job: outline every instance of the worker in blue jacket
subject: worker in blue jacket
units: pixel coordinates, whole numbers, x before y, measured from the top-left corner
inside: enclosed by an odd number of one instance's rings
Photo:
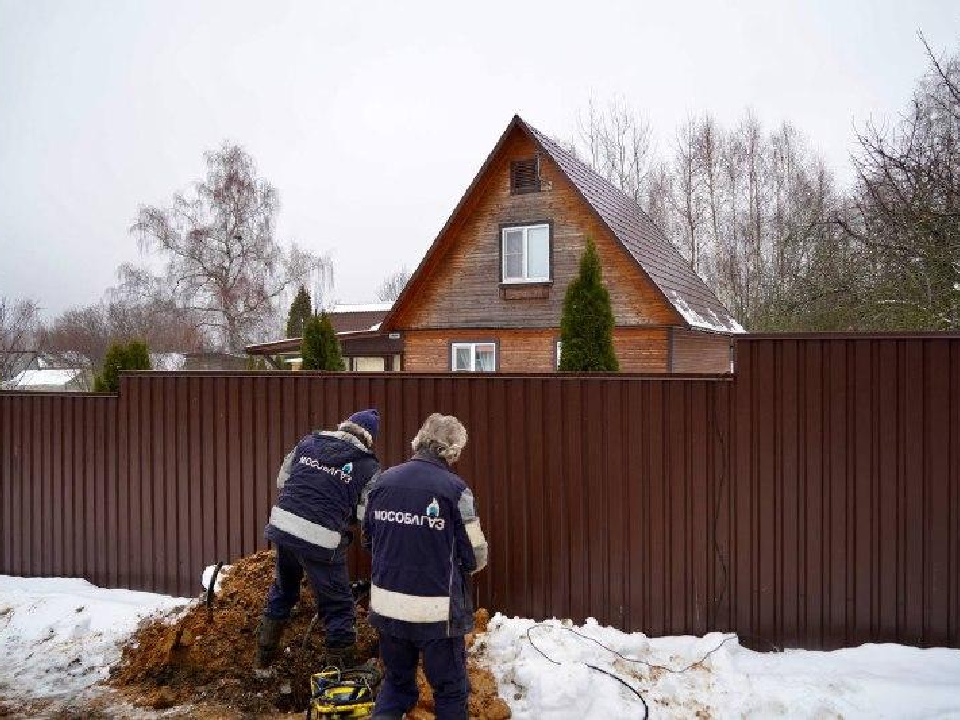
[[[412,442],[414,459],[383,472],[371,483],[363,514],[364,545],[372,551],[371,622],[378,630],[385,677],[376,701],[375,718],[398,719],[417,704],[418,692],[415,675],[421,653],[426,677],[432,686],[437,720],[466,720],[469,689],[464,636],[473,629],[472,575],[486,566],[488,550],[470,489],[452,469],[467,441],[466,430],[456,417],[434,414],[428,417]]]
[[[355,611],[345,553],[352,539],[351,524],[357,523],[357,510],[361,495],[380,468],[373,448],[379,425],[379,412],[373,408],[353,414],[334,431],[315,432],[304,437],[284,460],[277,481],[280,492],[265,530],[265,539],[276,546],[276,569],[259,629],[255,669],[265,671],[275,657],[284,627],[300,594],[301,581],[305,572],[316,597],[319,616],[325,627],[326,662],[346,666],[355,663]]]

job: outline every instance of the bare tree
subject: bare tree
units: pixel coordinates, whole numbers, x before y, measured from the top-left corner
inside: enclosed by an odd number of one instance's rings
[[[68,309],[55,318],[51,322],[40,327],[38,333],[41,344],[46,351],[65,359],[69,358],[76,359],[75,354],[87,359],[92,367],[98,367],[102,362],[113,336],[101,304],[85,307]]]
[[[588,163],[612,183],[639,203],[647,194],[653,160],[653,151],[651,127],[647,119],[630,109],[622,99],[613,99],[602,112],[598,109],[593,100],[589,101],[587,112],[578,116],[578,145],[585,154]]]
[[[703,199],[699,169],[699,128],[697,122],[690,119],[678,130],[673,164],[675,181],[674,183],[675,193],[672,205],[677,217],[676,226],[680,232],[679,239],[680,248],[694,271],[699,273],[703,272],[702,261],[704,239],[701,225],[704,214]]]
[[[17,360],[16,353],[32,349],[31,345],[35,340],[34,333],[38,320],[38,305],[31,300],[24,299],[15,301],[4,297],[0,297],[0,380],[8,380],[14,373],[17,367]]]
[[[92,367],[100,367],[110,345],[116,342],[127,343],[134,340],[143,340],[152,352],[193,352],[205,349],[204,338],[194,319],[167,300],[161,299],[146,303],[136,304],[113,297],[113,291],[107,291],[108,300],[86,307],[69,309],[38,330],[39,341],[44,350],[60,357],[66,362],[75,363],[78,355],[87,359]]]
[[[397,300],[407,283],[411,274],[405,266],[400,269],[391,273],[382,281],[377,293],[378,300],[382,302],[393,302]]]
[[[600,112],[592,102],[578,120],[581,152],[597,171],[639,202],[654,222],[671,238],[688,262],[745,326],[760,330],[801,326],[809,304],[798,305],[798,298],[820,298],[821,292],[808,292],[797,283],[815,283],[814,266],[822,273],[828,258],[837,255],[831,249],[836,242],[836,228],[831,219],[838,206],[837,194],[821,160],[807,147],[799,133],[788,123],[768,133],[750,112],[735,127],[725,128],[709,115],[692,117],[682,124],[666,158],[660,161],[652,153],[647,130],[632,132],[630,128],[649,128],[643,119],[628,120],[622,102]]]
[[[271,332],[276,332],[281,319],[280,299],[288,289],[297,287],[321,267],[329,268],[330,260],[316,256],[293,245],[283,248],[274,237],[275,219],[279,204],[277,192],[268,182],[258,176],[252,158],[239,146],[226,144],[217,151],[206,153],[207,173],[204,179],[195,183],[190,193],[175,193],[170,207],[142,206],[131,230],[138,235],[142,250],[157,253],[166,264],[161,277],[155,277],[141,268],[124,268],[124,283],[130,288],[140,287],[139,294],[148,297],[159,289],[172,302],[194,317],[216,346],[235,351]]]
[[[873,287],[863,309],[865,325],[884,328],[922,328],[948,330],[960,329],[960,54],[947,59],[939,59],[922,38],[931,66],[918,86],[907,112],[888,130],[870,122],[859,135],[860,151],[854,160],[859,181],[846,212],[838,215],[838,223],[865,255],[865,266]]]

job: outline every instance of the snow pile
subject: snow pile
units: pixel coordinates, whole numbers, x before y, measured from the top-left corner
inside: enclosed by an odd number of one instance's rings
[[[0,575],[0,697],[56,697],[72,695],[106,678],[110,666],[120,658],[118,643],[125,640],[145,617],[158,613],[168,613],[183,607],[189,600],[126,590],[101,589],[82,579],[62,578],[23,578]]]
[[[588,621],[581,627],[552,620],[544,628],[527,619],[508,619],[498,613],[490,622],[484,652],[498,680],[501,695],[510,703],[514,718],[555,720],[594,717],[643,718],[644,712],[640,699],[615,680],[585,666],[586,662],[616,675],[640,693],[650,708],[650,717],[768,717],[879,718],[960,717],[960,650],[911,648],[897,645],[868,645],[831,652],[791,650],[780,653],[758,653],[740,646],[735,636],[712,633],[702,637],[649,638],[640,633],[629,634]],[[659,667],[626,661],[596,644],[592,639],[629,658],[638,658]],[[548,656],[562,664],[555,665],[533,648],[530,639]],[[581,637],[563,628],[571,628],[587,637]]]

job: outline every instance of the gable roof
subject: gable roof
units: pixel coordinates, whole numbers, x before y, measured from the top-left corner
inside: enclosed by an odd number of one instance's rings
[[[425,270],[429,259],[437,250],[442,239],[466,205],[470,197],[512,131],[518,127],[551,159],[602,223],[620,243],[688,327],[727,333],[740,333],[744,330],[702,280],[690,267],[676,248],[633,199],[626,195],[560,144],[515,115],[476,175],[384,321],[383,328],[390,328],[401,307],[406,303]]]

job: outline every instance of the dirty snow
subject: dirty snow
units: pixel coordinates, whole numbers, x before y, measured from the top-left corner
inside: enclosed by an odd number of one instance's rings
[[[144,617],[159,613],[169,613],[184,607],[190,600],[128,590],[99,588],[82,579],[68,578],[23,578],[0,575],[0,698],[48,698],[73,696],[107,677],[109,667],[121,657],[118,643],[125,641]]]
[[[650,718],[689,718],[700,712],[723,718],[801,717],[806,718],[960,718],[960,650],[915,648],[896,645],[867,645],[830,652],[793,650],[777,653],[758,653],[740,646],[735,636],[713,633],[701,637],[649,637],[600,626],[592,619],[582,626],[567,625],[626,656],[678,670],[717,650],[699,665],[679,674],[625,661],[588,640],[558,628],[562,623],[550,620],[551,627],[531,629],[531,638],[547,655],[563,664],[554,665],[534,650],[525,633],[536,623],[525,619],[510,619],[498,614],[491,620],[483,654],[488,660],[516,720],[560,720],[586,718],[643,718],[643,706],[635,696],[614,680],[584,666],[586,662],[618,675],[641,693],[650,707]]]

